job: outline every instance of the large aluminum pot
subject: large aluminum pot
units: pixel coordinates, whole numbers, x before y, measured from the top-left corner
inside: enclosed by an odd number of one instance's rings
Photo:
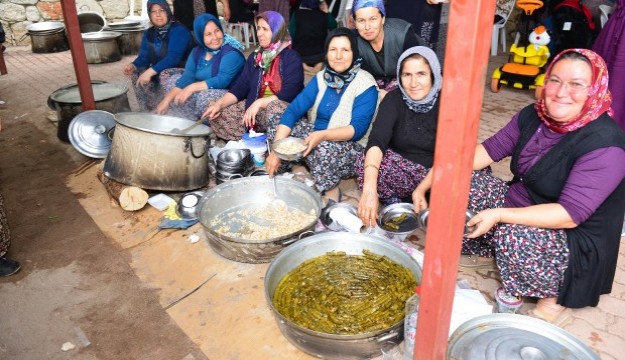
[[[211,131],[208,126],[201,124],[186,132],[179,131],[187,128],[196,122],[175,117],[143,113],[126,112],[115,114],[116,125],[110,150],[104,163],[104,174],[108,177],[125,184],[147,189],[166,191],[186,191],[200,188],[208,185],[208,158],[209,136]]]
[[[118,42],[121,55],[135,55],[139,53],[140,47],[144,32],[145,31],[143,27],[131,29],[120,29],[116,31],[122,34]]]
[[[51,53],[64,51],[69,49],[67,38],[64,25],[62,22],[54,21],[47,21],[30,24],[26,27],[27,31],[19,41],[20,42],[28,35],[30,35],[32,50],[33,53]]]
[[[204,227],[208,242],[212,249],[220,255],[231,260],[248,263],[263,263],[270,262],[281,250],[308,234],[312,234],[313,229],[321,212],[322,204],[320,195],[308,186],[298,181],[281,177],[276,177],[276,191],[275,195],[272,180],[267,176],[256,176],[236,179],[225,182],[207,191],[200,201],[198,208],[199,219]],[[260,207],[275,199],[280,199],[287,203],[290,209],[296,209],[307,213],[313,210],[315,219],[295,232],[278,237],[265,240],[249,240],[222,235],[213,228],[212,222],[220,216],[240,209]]]
[[[265,277],[264,284],[266,299],[284,336],[295,346],[301,350],[319,358],[332,359],[368,359],[381,355],[380,345],[386,341],[400,342],[403,337],[403,319],[391,327],[377,331],[355,335],[340,335],[323,333],[302,327],[294,323],[280,314],[273,306],[273,295],[281,279],[306,260],[323,255],[329,252],[341,251],[351,255],[362,255],[362,251],[366,249],[376,254],[385,256],[410,270],[420,284],[422,276],[422,270],[418,263],[399,246],[380,238],[371,235],[342,232],[327,232],[311,236],[296,243],[278,254],[268,267]]]
[[[83,112],[82,101],[77,83],[72,83],[55,90],[49,97],[47,103],[50,108],[56,111],[58,120],[57,136],[61,141],[70,142],[68,134],[68,130],[71,122],[76,115]],[[96,108],[98,110],[106,111],[114,114],[120,112],[130,111],[130,106],[127,94],[128,89],[122,87],[117,85],[98,80],[92,80],[91,82]]]
[[[82,33],[97,32],[101,31],[105,28],[107,24],[106,19],[102,15],[97,12],[89,11],[85,11],[77,14],[80,31]]]
[[[122,35],[122,33],[111,31],[103,31],[99,32],[94,32],[81,34],[84,46],[87,62],[89,64],[107,63],[121,60],[121,54],[118,42],[118,40]]]

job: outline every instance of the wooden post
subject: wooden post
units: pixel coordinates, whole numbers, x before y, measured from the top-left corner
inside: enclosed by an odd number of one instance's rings
[[[78,85],[82,103],[82,110],[96,110],[95,102],[84,46],[79,26],[75,0],[61,0],[61,4],[71,52]]]
[[[123,184],[116,181],[105,176],[102,170],[98,170],[97,177],[104,186],[111,199],[123,209],[127,211],[133,211],[141,209],[146,205],[149,197],[148,193],[144,190],[140,188]]]
[[[445,359],[448,342],[448,335],[462,239],[474,151],[476,144],[494,16],[495,0],[451,0],[448,32],[443,74],[443,83],[433,170],[434,177],[431,196],[420,303],[414,354],[414,359],[423,360]]]

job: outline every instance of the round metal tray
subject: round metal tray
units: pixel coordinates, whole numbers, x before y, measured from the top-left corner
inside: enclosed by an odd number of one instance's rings
[[[100,110],[90,110],[79,114],[71,120],[68,131],[69,139],[72,145],[83,155],[94,158],[105,158],[110,150],[112,139],[112,135],[111,131],[116,125],[114,115],[108,112]]]
[[[525,359],[600,360],[599,356],[579,340],[566,331],[546,322],[528,316],[502,313],[485,315],[469,320],[458,327],[451,336],[448,346],[447,360],[487,360],[504,359],[508,360]]]

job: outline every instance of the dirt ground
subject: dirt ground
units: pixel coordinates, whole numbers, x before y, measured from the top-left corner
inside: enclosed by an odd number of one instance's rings
[[[73,172],[79,171],[86,158],[77,155],[71,145],[60,143],[55,136],[56,128],[47,121],[49,110],[40,95],[15,85],[10,76],[0,76],[0,98],[7,103],[1,108],[2,128],[0,135],[0,188],[5,197],[13,241],[8,256],[22,262],[23,266],[20,272],[13,276],[0,279],[0,359],[206,359],[196,344],[189,339],[172,320],[159,303],[156,290],[145,287],[129,265],[128,255],[102,233],[65,184],[66,177]],[[77,348],[66,352],[60,349],[65,342],[71,342]],[[38,102],[28,101],[37,97]]]

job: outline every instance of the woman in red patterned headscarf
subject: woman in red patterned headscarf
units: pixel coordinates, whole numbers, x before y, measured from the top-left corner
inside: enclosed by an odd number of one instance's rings
[[[608,75],[604,61],[594,51],[583,49],[568,49],[558,55],[547,70],[544,91],[540,100],[524,108],[498,133],[477,146],[473,165],[474,171],[469,198],[469,208],[477,213],[467,224],[475,229],[463,239],[461,266],[468,268],[494,267],[495,261],[502,280],[502,288],[498,290],[498,295],[520,303],[522,297],[539,298],[536,306],[528,314],[562,327],[571,321],[571,309],[597,305],[601,294],[610,293],[615,272],[625,205],[625,134],[610,116],[611,97],[608,88]],[[488,165],[511,156],[512,181],[507,183],[491,175]],[[426,207],[425,192],[431,186],[431,173],[412,194],[417,209]]]

